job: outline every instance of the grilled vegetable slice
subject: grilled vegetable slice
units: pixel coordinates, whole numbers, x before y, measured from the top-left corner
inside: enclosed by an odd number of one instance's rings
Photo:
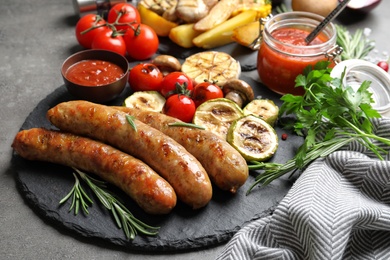
[[[278,147],[278,138],[276,132],[273,127],[266,122],[260,118],[253,115],[246,115],[233,122],[230,127],[228,133],[227,137],[227,141],[235,148],[236,148],[247,161],[264,161],[270,159],[275,153]]]
[[[124,100],[124,106],[132,108],[146,110],[150,111],[161,112],[166,100],[165,99],[159,92],[155,91],[137,91],[139,92],[135,92]]]
[[[207,101],[203,103],[196,109],[195,114],[193,119],[193,123],[204,127],[208,130],[218,135],[223,139],[226,140],[228,130],[231,124],[236,120],[244,115],[241,108],[234,102],[225,98],[218,98]]]
[[[244,115],[248,115],[252,114],[259,117],[268,123],[273,127],[275,123],[278,118],[279,111],[279,107],[271,100],[267,99],[254,99],[254,100],[247,104],[243,109]]]
[[[216,82],[220,87],[229,79],[238,78],[241,72],[241,68],[239,62],[227,53],[215,51],[205,51],[198,53],[194,54],[188,57],[187,58],[182,65],[182,72],[186,73],[189,77],[193,79],[196,85],[206,80],[212,82]]]

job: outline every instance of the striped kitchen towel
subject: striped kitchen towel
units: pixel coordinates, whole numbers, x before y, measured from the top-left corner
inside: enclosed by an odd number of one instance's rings
[[[253,221],[238,231],[223,249],[217,260],[230,259],[234,260],[255,259],[362,259],[390,259],[390,155],[386,155],[385,160],[380,160],[357,141],[341,150],[335,152],[325,158],[318,159],[314,162],[302,173],[286,196],[276,208],[271,216]],[[383,118],[374,121],[376,134],[383,137],[390,138],[390,118]],[[381,145],[388,152],[390,147]]]

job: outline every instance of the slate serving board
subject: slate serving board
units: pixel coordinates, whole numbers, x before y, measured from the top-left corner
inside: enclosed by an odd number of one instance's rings
[[[286,177],[277,180],[266,187],[256,188],[247,197],[245,194],[257,173],[252,171],[247,183],[234,195],[214,187],[212,200],[205,208],[195,211],[180,202],[170,214],[165,216],[155,216],[146,214],[122,192],[114,187],[109,188],[116,193],[135,216],[148,224],[161,227],[158,236],[138,236],[133,240],[127,240],[122,230],[117,228],[110,212],[101,207],[95,198],[95,203],[89,208],[90,214],[86,216],[80,213],[76,216],[69,211],[70,201],[60,207],[59,202],[70,190],[75,182],[70,168],[49,163],[28,161],[14,154],[12,160],[16,173],[16,180],[21,194],[38,215],[54,227],[61,229],[65,229],[76,236],[92,241],[99,241],[103,244],[118,246],[128,250],[166,252],[170,251],[193,250],[226,242],[248,221],[271,214],[274,208],[286,194],[294,181]],[[26,129],[37,127],[54,128],[45,117],[46,111],[50,108],[61,102],[75,99],[67,91],[65,86],[60,86],[52,93],[42,100],[26,119],[21,128]],[[289,133],[289,138],[285,141],[280,140],[278,150],[272,160],[278,162],[284,162],[293,156],[296,150],[302,142],[301,138]],[[280,106],[280,97],[267,89],[258,82],[248,77],[241,78],[251,84],[257,95],[274,100]],[[120,97],[107,105],[120,105],[130,93],[128,86]],[[286,131],[276,126],[279,138]]]

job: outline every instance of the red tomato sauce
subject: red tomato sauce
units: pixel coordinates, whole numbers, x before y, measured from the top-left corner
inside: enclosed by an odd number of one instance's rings
[[[263,41],[258,54],[257,68],[262,82],[269,88],[275,92],[281,94],[291,93],[297,95],[302,95],[304,92],[302,88],[295,88],[295,80],[297,76],[303,72],[304,68],[309,65],[313,65],[321,60],[328,60],[324,55],[310,56],[306,55],[309,50],[305,50],[305,48],[299,48],[299,46],[307,46],[305,39],[309,33],[308,31],[296,28],[279,28],[271,33],[272,36],[277,49],[289,53],[288,55],[277,51],[271,48]],[[320,34],[311,42],[309,46],[313,46],[321,44],[329,40],[325,35]],[[282,44],[278,43],[278,41],[284,43]],[[307,56],[296,56],[298,55],[305,55]]]
[[[119,79],[125,74],[122,68],[112,62],[100,60],[84,60],[74,64],[68,68],[65,74],[66,78],[70,81],[77,84],[87,86],[99,86],[108,84],[114,82]]]
[[[283,28],[276,30],[271,33],[272,37],[284,43],[290,44],[296,46],[306,46],[305,38],[309,35],[309,32],[305,30],[301,29],[293,28]],[[323,35],[319,35],[309,44],[312,45],[317,45],[323,43],[327,40]]]

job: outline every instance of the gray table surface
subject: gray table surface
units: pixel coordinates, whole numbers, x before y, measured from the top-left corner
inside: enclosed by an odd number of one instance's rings
[[[0,111],[0,227],[0,254],[2,259],[132,259],[215,259],[222,249],[224,245],[193,252],[185,252],[165,254],[149,254],[123,251],[116,248],[96,245],[93,241],[86,241],[72,236],[45,223],[43,219],[36,215],[23,199],[16,188],[11,161],[12,150],[10,146],[15,135],[28,115],[38,103],[54,90],[63,84],[60,72],[60,66],[64,59],[75,51],[77,44],[74,34],[75,19],[71,0],[38,0],[32,1],[10,0],[2,0],[0,7],[0,103],[2,107]],[[379,56],[388,50],[390,16],[387,14],[390,7],[390,1],[382,1],[381,5],[372,11],[368,16],[357,19],[352,17],[345,17],[342,21],[352,32],[358,28],[363,28],[367,27],[373,29],[370,38],[375,40]],[[286,5],[290,6],[290,1],[285,0]]]

